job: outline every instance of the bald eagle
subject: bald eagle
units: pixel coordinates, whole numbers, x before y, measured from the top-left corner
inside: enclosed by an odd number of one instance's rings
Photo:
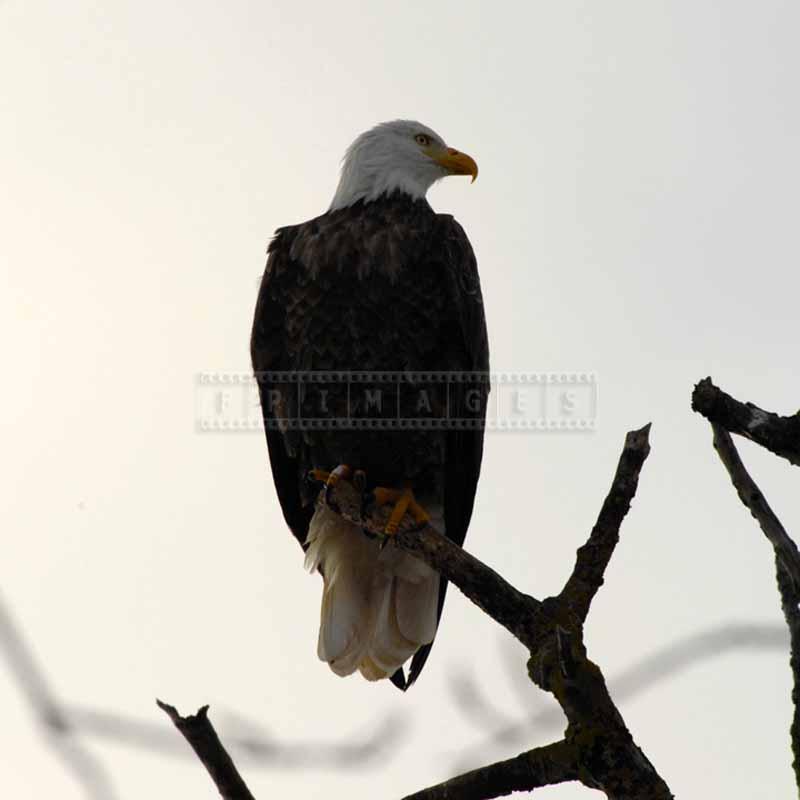
[[[308,475],[334,480],[357,470],[372,501],[394,504],[386,531],[390,535],[407,512],[418,521],[427,520],[459,545],[463,543],[471,517],[483,451],[483,424],[487,400],[488,342],[476,260],[466,234],[452,216],[434,213],[426,200],[427,189],[447,175],[478,175],[474,159],[446,145],[440,136],[419,122],[400,120],[381,124],[359,136],[347,150],[333,201],[327,213],[303,223],[278,229],[272,240],[256,306],[251,343],[252,364],[257,377],[274,482],[286,522],[306,552],[306,566],[321,573],[324,583],[317,655],[339,676],[359,671],[369,681],[387,677],[402,690],[414,683],[428,658],[445,599],[446,581],[427,565],[396,548],[386,546],[315,501],[320,489]],[[401,666],[413,656],[407,681]]]

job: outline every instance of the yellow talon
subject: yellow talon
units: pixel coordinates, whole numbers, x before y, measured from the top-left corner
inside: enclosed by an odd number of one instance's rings
[[[412,495],[410,490],[406,490],[401,494],[392,511],[384,530],[385,535],[395,535],[412,499]]]
[[[420,504],[416,500],[412,494],[408,509],[417,524],[427,524],[430,520],[430,516]]]
[[[333,487],[341,479],[348,479],[352,473],[351,468],[347,465],[342,464],[336,467],[333,471],[329,472],[321,469],[315,468],[309,471],[309,477],[313,480],[324,484],[328,487]]]
[[[340,464],[329,474],[326,483],[327,488],[334,487],[340,479],[347,479],[350,477],[352,470],[347,464]]]
[[[376,506],[382,506],[395,503],[384,530],[384,535],[389,536],[396,534],[404,516],[407,512],[411,514],[416,523],[421,524],[428,522],[430,518],[428,514],[416,500],[411,488],[397,489],[382,487],[376,487],[373,492]]]

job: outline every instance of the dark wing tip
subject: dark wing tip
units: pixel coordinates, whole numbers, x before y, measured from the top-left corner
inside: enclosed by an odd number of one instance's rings
[[[405,675],[402,667],[399,667],[390,677],[391,683],[399,689],[404,692],[410,684],[406,684]]]
[[[409,674],[404,690],[407,690],[415,683],[427,661],[432,648],[432,643],[422,646],[415,654],[411,662]],[[442,599],[440,596],[439,611],[439,615],[441,615],[442,603]]]

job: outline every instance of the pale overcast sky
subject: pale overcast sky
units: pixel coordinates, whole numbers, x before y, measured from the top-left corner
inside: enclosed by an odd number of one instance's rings
[[[596,374],[599,398],[595,433],[497,433],[487,436],[485,466],[467,546],[521,589],[540,598],[559,589],[602,504],[626,431],[652,420],[652,453],[587,630],[588,647],[610,680],[659,649],[728,625],[754,625],[768,632],[764,646],[715,653],[619,704],[634,735],[678,797],[794,797],[788,742],[790,679],[771,550],[737,499],[712,449],[708,426],[688,408],[693,382],[709,374],[732,394],[787,414],[800,406],[800,374],[797,368],[798,254],[800,7],[796,2],[719,0],[491,3],[105,2],[0,2],[0,220],[0,324],[5,380],[3,396],[2,598],[31,642],[56,692],[69,706],[122,713],[174,733],[153,702],[157,695],[188,712],[208,701],[214,720],[243,716],[282,743],[367,741],[390,715],[406,723],[396,746],[368,766],[303,768],[241,766],[256,797],[390,798],[560,736],[559,718],[541,718],[518,739],[488,745],[492,728],[554,706],[549,697],[522,683],[526,660],[506,634],[452,590],[433,655],[420,682],[405,697],[388,685],[335,677],[315,654],[321,581],[302,570],[302,553],[283,525],[271,481],[262,433],[198,433],[196,375],[206,371],[247,371],[250,322],[267,241],[275,228],[323,213],[333,195],[342,152],[357,134],[380,120],[416,117],[478,160],[478,182],[452,178],[433,188],[429,200],[462,222],[479,258],[495,369],[514,371],[586,371]],[[42,740],[11,672],[0,670],[0,772],[6,797],[72,800],[86,794]],[[109,771],[116,797],[215,797],[200,764],[95,736],[80,739]],[[755,447],[742,445],[742,455],[789,530],[800,535],[796,469]],[[484,731],[465,715],[453,689],[466,675],[481,686],[501,716]],[[590,791],[571,785],[537,791],[537,798],[584,799]]]

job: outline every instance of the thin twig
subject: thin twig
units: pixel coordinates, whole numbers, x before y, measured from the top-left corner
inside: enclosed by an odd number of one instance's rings
[[[787,573],[781,561],[776,556],[776,574],[781,600],[782,609],[790,634],[790,666],[793,677],[792,699],[793,715],[790,732],[793,757],[792,766],[794,771],[796,784],[800,789],[800,607],[800,595],[795,584]]]
[[[581,621],[585,621],[593,598],[603,583],[605,571],[619,539],[619,528],[630,507],[637,490],[640,471],[650,451],[649,440],[650,424],[641,429],[628,433],[611,488],[604,502],[595,525],[588,540],[578,551],[574,569],[561,593],[561,598],[569,604]]]
[[[733,484],[742,502],[749,510],[774,548],[776,555],[780,560],[796,587],[800,589],[800,554],[796,545],[770,507],[765,497],[747,471],[729,433],[719,424],[711,423],[714,435],[713,444],[730,477]]]
[[[208,705],[201,707],[196,714],[184,717],[172,706],[157,699],[158,706],[167,714],[194,751],[209,773],[223,800],[255,800],[235,766],[231,758],[223,746],[207,715]]]
[[[800,412],[791,416],[784,417],[762,409],[751,403],[742,403],[724,392],[714,385],[710,376],[697,383],[692,396],[692,408],[713,423],[719,424],[728,431],[745,437],[786,459],[795,466],[800,466]]]
[[[714,446],[722,461],[741,500],[756,520],[773,547],[776,564],[776,574],[782,608],[790,634],[790,663],[793,679],[792,699],[793,703],[793,719],[790,732],[796,785],[800,788],[800,611],[797,606],[800,602],[800,574],[798,566],[800,556],[796,545],[772,510],[763,494],[747,471],[729,433],[720,424],[712,423],[714,435]]]

